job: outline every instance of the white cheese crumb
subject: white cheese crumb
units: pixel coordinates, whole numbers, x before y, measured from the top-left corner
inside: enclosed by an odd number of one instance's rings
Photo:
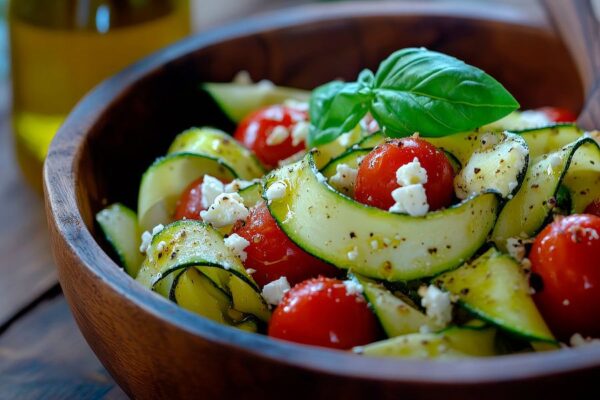
[[[293,146],[296,146],[304,142],[308,136],[310,123],[306,121],[299,121],[293,126],[291,131],[292,143]]]
[[[225,245],[237,256],[241,259],[242,262],[246,261],[247,257],[247,253],[244,251],[246,247],[250,245],[250,242],[236,233],[234,233],[225,238],[224,241]]]
[[[150,246],[153,237],[164,229],[164,225],[160,224],[157,224],[152,230],[152,232],[146,231],[142,233],[141,238],[141,242],[139,250],[142,253],[146,253],[146,252]]]
[[[349,194],[353,193],[354,191],[355,184],[358,170],[351,167],[343,163],[336,166],[336,174],[332,176],[329,180],[330,184],[335,188],[341,191],[343,191]]]
[[[525,257],[526,250],[522,239],[514,237],[506,239],[506,245],[509,255],[519,262],[523,260]]]
[[[266,144],[269,146],[273,146],[278,145],[284,142],[290,135],[289,129],[281,125],[276,125],[271,131],[268,135],[266,139]]]
[[[166,245],[167,245],[165,241],[160,241],[157,246],[157,248],[156,248],[159,253],[163,251],[165,249]]]
[[[597,339],[588,337],[584,337],[580,334],[578,333],[574,333],[576,334],[572,335],[569,342],[572,347],[579,347],[589,345],[600,345],[600,339]]]
[[[238,192],[254,184],[254,183],[258,182],[258,180],[246,181],[247,180],[238,179],[234,179],[233,181],[225,185],[224,184],[223,193],[231,193]]]
[[[214,202],[216,198],[224,192],[224,186],[222,182],[218,179],[214,177],[209,175],[205,175],[202,182],[201,187],[202,196],[201,199],[201,204],[204,209],[208,209]]]
[[[202,220],[217,228],[227,226],[232,224],[239,220],[243,220],[248,216],[249,212],[243,203],[243,199],[236,193],[223,193],[217,197],[212,205],[207,210],[199,212]]]
[[[307,102],[300,101],[293,99],[287,99],[282,103],[286,106],[293,109],[300,111],[308,111],[309,109],[309,103]]]
[[[452,319],[452,305],[450,293],[442,291],[434,285],[430,285],[427,287],[424,286],[419,289],[419,293],[422,297],[421,304],[426,310],[427,316],[431,318],[436,325],[440,328],[446,327]]]
[[[482,135],[480,140],[482,145],[482,150],[486,150],[491,148],[497,144],[498,144],[500,140],[498,136],[492,133],[488,132]]]
[[[342,283],[344,283],[346,289],[346,293],[348,296],[357,295],[361,295],[363,292],[363,288],[361,284],[353,280],[346,280]]]
[[[348,147],[351,143],[352,139],[352,136],[353,132],[346,132],[339,136],[338,140],[340,145],[344,147]]]
[[[252,79],[248,71],[244,70],[240,70],[234,77],[232,81],[232,83],[243,85],[249,85],[253,83]]]
[[[379,246],[379,244],[377,240],[372,240],[370,243],[371,247],[373,250],[377,250]]]
[[[280,180],[273,183],[269,186],[265,193],[266,198],[269,202],[283,198],[286,194],[287,190],[287,184],[283,181]]]
[[[256,274],[256,270],[252,268],[248,268],[247,270],[246,268],[246,273],[250,275],[254,274],[255,272]]]
[[[416,156],[412,162],[407,163],[401,166],[397,169],[396,174],[397,183],[401,186],[406,186],[419,184],[423,184],[427,183],[428,179],[427,172],[421,165],[418,158]]]
[[[425,190],[422,184],[416,184],[397,188],[392,192],[392,196],[396,203],[390,207],[388,211],[395,213],[405,213],[414,216],[423,216],[427,214],[429,207]]]
[[[268,304],[274,305],[278,305],[281,301],[285,293],[290,290],[290,285],[286,277],[282,277],[265,285],[262,290],[262,295]]]
[[[520,113],[520,125],[521,129],[537,128],[547,126],[553,124],[546,114],[540,111],[531,110],[527,110]]]
[[[564,306],[568,306],[570,305],[570,301],[568,299],[564,299],[562,303]]]
[[[357,246],[354,246],[352,250],[347,253],[347,257],[350,261],[354,261],[358,258],[359,254],[359,252]]]

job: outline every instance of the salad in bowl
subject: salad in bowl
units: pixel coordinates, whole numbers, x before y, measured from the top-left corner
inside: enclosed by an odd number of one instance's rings
[[[117,202],[98,213],[96,219],[121,268],[139,283],[187,309],[215,322],[289,341],[350,351],[367,356],[451,358],[549,350],[594,343],[600,332],[600,264],[596,256],[600,250],[600,151],[597,132],[582,132],[570,111],[554,108],[520,111],[518,102],[500,83],[479,69],[447,55],[420,48],[406,48],[389,55],[376,72],[364,70],[354,82],[333,81],[308,92],[262,82],[254,83],[242,72],[234,83],[205,83],[203,87],[237,127],[234,133],[211,127],[193,127],[178,135],[162,157],[149,166],[141,180],[136,212]]]

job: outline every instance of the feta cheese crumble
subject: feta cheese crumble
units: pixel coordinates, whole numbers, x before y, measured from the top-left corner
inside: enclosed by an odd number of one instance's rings
[[[141,242],[139,250],[142,253],[146,253],[147,250],[150,246],[153,237],[164,229],[164,225],[160,224],[157,224],[152,230],[152,232],[146,231],[142,233],[141,238]]]
[[[262,295],[268,304],[277,306],[281,301],[286,292],[290,290],[290,284],[285,276],[280,278],[265,285],[262,290]]]
[[[283,198],[286,194],[287,190],[287,185],[284,181],[279,181],[272,183],[266,191],[265,194],[266,197],[269,202]]]
[[[343,281],[346,291],[347,296],[357,295],[362,295],[363,291],[363,288],[361,284],[353,280],[344,280],[346,281]]]
[[[357,246],[354,246],[351,251],[350,250],[347,254],[347,258],[351,261],[353,261],[357,259],[359,255],[359,252]]]
[[[573,347],[578,347],[595,344],[596,345],[600,345],[600,339],[598,339],[587,337],[583,337],[580,333],[576,333],[570,337],[569,344]]]
[[[419,184],[423,184],[427,183],[428,179],[427,172],[421,165],[418,158],[416,157],[410,162],[401,166],[397,169],[396,174],[397,183],[401,186],[406,186]]]
[[[165,248],[167,244],[166,243],[165,241],[160,241],[157,246],[157,250],[158,252],[162,252]]]
[[[440,289],[433,285],[429,285],[428,287],[422,286],[419,290],[419,295],[422,297],[421,301],[421,305],[426,309],[426,313],[440,329],[444,327],[452,320],[452,305],[450,293],[441,291]]]
[[[247,180],[238,179],[234,179],[234,180],[224,186],[223,191],[223,193],[231,193],[238,192],[252,185],[257,182],[258,182],[258,180],[246,181]]]
[[[291,131],[292,143],[293,146],[296,146],[304,142],[308,136],[310,123],[306,121],[299,121],[293,126]]]
[[[486,132],[488,133],[483,134],[480,139],[482,146],[482,150],[486,150],[490,149],[494,146],[500,142],[498,135],[496,135],[490,132]]]
[[[332,176],[329,180],[330,183],[334,188],[347,194],[353,194],[358,170],[350,167],[348,164],[343,163],[336,166],[336,174]]]
[[[222,182],[218,179],[210,175],[205,175],[202,182],[201,187],[201,204],[204,209],[208,209],[214,202],[216,198],[224,192],[224,186]]]
[[[266,144],[269,146],[273,146],[278,145],[282,143],[290,136],[290,132],[286,127],[281,125],[277,125],[271,130],[266,139]]]
[[[423,216],[427,214],[429,207],[425,190],[422,184],[416,184],[397,188],[392,192],[392,196],[396,203],[390,207],[388,211],[395,213],[405,213],[414,216]]]
[[[513,237],[506,240],[506,245],[509,255],[519,262],[523,260],[525,257],[526,250],[522,239]]]
[[[221,193],[215,200],[208,209],[200,212],[202,220],[217,228],[227,226],[232,224],[239,220],[245,219],[249,213],[248,209],[244,206],[242,197],[235,193]]]
[[[236,233],[233,233],[223,240],[225,244],[236,256],[238,256],[242,262],[247,260],[247,253],[244,251],[246,247],[250,245],[250,242]]]

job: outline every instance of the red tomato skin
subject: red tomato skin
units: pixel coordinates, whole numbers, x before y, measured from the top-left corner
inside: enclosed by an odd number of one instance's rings
[[[177,220],[188,219],[201,220],[200,211],[205,210],[202,206],[202,192],[201,187],[204,177],[202,177],[189,184],[187,188],[183,192],[177,204],[174,219]]]
[[[348,293],[343,282],[335,279],[321,277],[302,282],[286,293],[282,301],[275,310],[270,321],[268,331],[269,336],[293,342],[337,349],[349,349],[355,346],[364,345],[377,340],[380,335],[379,324],[363,296],[355,293]]]
[[[271,145],[267,145],[267,139],[272,130],[277,126],[283,126],[289,129],[299,121],[308,121],[308,116],[307,112],[293,108],[281,105],[273,105],[258,110],[252,113],[243,119],[238,126],[234,134],[234,138],[246,147],[254,152],[263,165],[269,168],[273,168],[277,167],[279,161],[287,158],[305,149],[305,143],[302,142],[294,146],[291,134],[281,144]]]
[[[584,212],[585,214],[589,214],[597,216],[600,216],[600,199],[596,199],[585,208]]]
[[[453,177],[454,173],[451,165],[443,151],[422,139],[411,137],[399,139],[394,139],[378,146],[364,158],[358,169],[355,190],[355,198],[358,202],[387,210],[395,203],[390,192],[399,187],[396,176],[396,172],[399,167],[413,161],[416,156],[421,165],[427,172],[428,179],[424,186],[428,201],[430,212],[450,205],[454,196]]]
[[[279,227],[264,202],[250,209],[250,213],[245,222],[237,223],[234,227],[233,232],[241,236],[251,243],[245,249],[248,258],[243,262],[246,268],[255,270],[252,276],[261,287],[283,276],[287,278],[288,282],[293,285],[310,278],[316,277],[320,275],[332,277],[339,275],[338,269],[312,256],[293,243]]]
[[[534,299],[542,315],[555,335],[560,339],[566,341],[576,332],[585,336],[600,337],[600,266],[600,217],[585,214],[560,217],[550,224],[536,237],[529,256],[532,264],[532,273],[539,275],[542,280],[542,288],[534,294]]]
[[[577,115],[568,109],[556,107],[543,107],[536,110],[543,112],[551,121],[558,123],[566,123],[575,122],[577,119]]]

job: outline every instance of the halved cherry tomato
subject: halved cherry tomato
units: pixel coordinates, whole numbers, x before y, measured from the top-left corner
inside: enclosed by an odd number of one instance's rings
[[[269,336],[294,342],[340,349],[349,349],[353,347],[370,343],[378,339],[379,333],[379,325],[362,294],[348,290],[344,282],[334,279],[321,277],[303,282],[295,286],[286,293],[282,301],[275,310],[270,321],[268,331]]]
[[[543,107],[536,110],[543,112],[550,120],[554,122],[561,123],[575,122],[577,119],[577,115],[568,109],[556,107]]]
[[[413,161],[416,156],[420,163],[427,172],[428,179],[424,186],[430,210],[436,210],[450,205],[452,201],[454,192],[453,185],[453,169],[445,154],[441,150],[424,140],[413,137],[390,140],[378,146],[363,159],[358,169],[355,191],[355,199],[359,202],[387,210],[395,203],[390,192],[399,187],[396,176],[396,171],[402,166]]]
[[[266,167],[273,168],[277,166],[279,161],[287,158],[297,153],[305,148],[305,142],[301,141],[295,145],[293,143],[292,132],[295,125],[304,122],[308,121],[308,115],[305,111],[281,105],[273,105],[261,109],[254,112],[242,120],[238,126],[233,137],[254,152],[259,159]],[[276,128],[286,130],[289,134],[280,142],[276,140],[274,142],[268,140],[270,136]]]
[[[541,278],[541,284],[536,289],[534,299],[550,328],[557,337],[566,341],[573,333],[579,333],[585,336],[600,337],[600,259],[600,217],[584,214],[559,217],[546,227],[536,238],[529,257],[532,264],[532,272],[536,278]]]
[[[600,199],[596,199],[585,208],[584,213],[599,216],[600,218]]]
[[[236,223],[233,231],[251,243],[245,249],[247,256],[244,266],[248,269],[254,269],[252,276],[261,287],[283,276],[287,278],[288,282],[293,285],[307,279],[322,275],[331,277],[340,274],[336,268],[308,254],[291,241],[279,227],[264,203],[261,203],[251,209],[246,221]]]
[[[174,220],[191,219],[200,220],[200,211],[205,210],[202,206],[202,192],[201,187],[204,177],[202,177],[189,184],[188,186],[183,192],[177,204],[174,216]]]

